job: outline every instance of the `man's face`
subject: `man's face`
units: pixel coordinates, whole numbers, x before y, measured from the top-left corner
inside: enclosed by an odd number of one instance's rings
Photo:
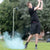
[[[29,8],[33,6],[32,5],[30,2],[28,6]]]

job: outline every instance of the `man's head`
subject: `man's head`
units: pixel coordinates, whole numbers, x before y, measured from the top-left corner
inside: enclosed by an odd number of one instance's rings
[[[32,3],[31,2],[27,2],[28,9],[29,8],[31,8],[32,7]]]

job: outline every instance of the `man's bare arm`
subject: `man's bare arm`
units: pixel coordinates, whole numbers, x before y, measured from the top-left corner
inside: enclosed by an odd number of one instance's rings
[[[39,10],[42,10],[43,8],[43,1],[41,1],[41,7],[37,9]]]
[[[36,10],[39,8],[40,4],[40,0],[39,0],[38,5],[33,9]]]

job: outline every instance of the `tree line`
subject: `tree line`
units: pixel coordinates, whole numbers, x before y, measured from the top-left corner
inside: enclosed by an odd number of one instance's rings
[[[25,33],[30,31],[30,23],[31,19],[30,21],[30,16],[28,12],[28,7],[27,9],[26,3],[29,1],[27,0],[3,0],[5,1],[1,4],[0,5],[0,27],[2,32],[6,31],[11,32],[12,32],[12,28],[13,24],[12,26],[13,22],[13,9],[14,7],[18,7],[20,9],[16,10],[15,11],[15,31],[22,33]],[[44,30],[46,34],[47,31],[50,31],[50,0],[44,0],[44,7],[42,11],[36,11],[38,12],[39,20],[40,18],[41,27],[41,31]],[[36,6],[37,4],[37,0],[28,0],[34,5],[32,6]]]

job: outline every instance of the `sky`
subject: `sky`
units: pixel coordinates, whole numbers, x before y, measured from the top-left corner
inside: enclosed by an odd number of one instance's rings
[[[0,0],[0,5],[3,1],[4,0]]]

